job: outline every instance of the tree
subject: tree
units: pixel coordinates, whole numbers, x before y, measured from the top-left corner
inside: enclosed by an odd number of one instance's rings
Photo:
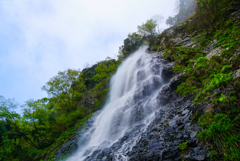
[[[54,123],[50,121],[49,117],[51,116],[52,111],[47,109],[47,104],[44,103],[44,99],[40,99],[42,100],[33,101],[35,100],[29,100],[26,102],[21,125],[21,129],[26,132],[30,135],[33,141],[35,146],[40,149],[42,149],[51,144],[54,137],[53,133],[56,129],[52,129],[50,125]]]
[[[176,24],[186,20],[189,17],[195,12],[196,4],[196,0],[176,0],[176,7],[177,13],[174,17],[170,16],[168,18],[166,21],[166,25],[167,24],[171,26],[174,26]]]
[[[177,23],[177,19],[174,17],[169,16],[167,20],[166,19],[166,24],[171,25],[169,26],[173,26]]]
[[[138,34],[139,32],[142,37],[147,37],[152,36],[156,33],[155,28],[157,26],[157,22],[152,19],[148,20],[147,21],[147,22],[142,24],[142,25],[137,27],[138,29]]]
[[[85,81],[82,76],[83,75],[81,71],[79,70],[75,70],[69,69],[62,72],[58,72],[58,75],[54,77],[41,88],[46,91],[51,98],[52,96],[51,100],[56,102],[59,106],[58,110],[63,110],[67,112],[68,112],[72,111],[76,109],[77,103],[82,97],[83,96],[82,91],[83,91],[87,88],[86,87],[84,83]]]
[[[119,48],[120,52],[119,54],[121,54],[119,55],[121,58],[121,55],[125,56],[129,55],[128,54],[133,52],[139,48],[139,47],[142,43],[143,42],[141,38],[141,35],[136,33],[137,32],[132,32],[134,33],[129,33],[127,38],[124,41],[124,45]]]
[[[143,40],[147,40],[149,42],[150,46],[154,43],[154,40],[156,36],[156,31],[157,21],[152,19],[148,20],[146,21],[148,22],[141,24],[143,25],[136,27],[138,28],[138,32],[141,36]]]
[[[225,24],[225,20],[229,19],[229,15],[234,11],[238,10],[240,8],[238,7],[237,7],[239,2],[235,0],[196,0],[197,7],[196,8],[196,13],[194,17],[194,20],[200,30],[204,28],[209,30],[210,31],[217,29]],[[236,7],[232,7],[235,5],[236,5]]]
[[[113,72],[115,72],[117,68],[119,62],[114,60],[115,59],[107,59],[109,60],[105,59],[107,60],[103,61],[100,63],[98,65],[95,69],[96,73],[93,77],[93,80],[97,82],[99,82],[103,80],[104,79],[106,79],[106,83],[108,82]]]

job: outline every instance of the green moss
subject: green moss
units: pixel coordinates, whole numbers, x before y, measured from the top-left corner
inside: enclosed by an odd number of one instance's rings
[[[239,116],[233,115],[239,113],[239,108],[238,110],[234,110],[230,113],[226,114],[219,113],[214,115],[210,114],[201,116],[198,121],[199,125],[204,127],[204,130],[200,131],[197,135],[202,141],[210,143],[216,146],[217,147],[219,147],[217,152],[215,153],[213,152],[214,156],[213,154],[211,158],[215,158],[218,154],[219,151],[219,153],[223,153],[224,155],[225,160],[236,160],[240,159],[239,151],[240,135],[238,132],[238,128]]]
[[[200,44],[201,46],[197,48],[181,47],[172,47],[165,50],[164,56],[171,58],[170,60],[174,61],[175,66],[172,70],[176,73],[183,73],[183,77],[184,81],[177,87],[176,92],[181,96],[193,93],[197,94],[196,95],[195,101],[198,108],[200,102],[205,101],[213,104],[215,110],[218,110],[218,114],[214,111],[212,114],[199,116],[200,115],[192,115],[189,119],[199,119],[198,124],[203,126],[203,130],[199,132],[197,136],[205,143],[212,145],[210,157],[213,160],[217,160],[221,159],[228,160],[240,160],[239,146],[240,142],[239,135],[240,132],[239,127],[240,122],[239,120],[240,108],[238,107],[238,103],[240,96],[239,81],[232,82],[233,71],[239,69],[239,61],[240,59],[238,55],[234,54],[240,46],[240,27],[236,25],[230,20],[228,20],[223,27],[217,30],[212,30],[210,34],[206,31],[197,34],[201,35],[191,39],[195,44]],[[222,52],[222,56],[214,56],[209,60],[205,57],[207,53],[203,53],[202,50],[211,44],[215,38],[218,41],[214,48],[220,47],[224,48]],[[235,91],[220,93],[221,92],[212,94],[213,90],[217,89],[221,90],[225,88],[229,89],[234,88]],[[232,58],[231,62],[228,61],[231,56]],[[220,157],[222,154],[224,158]]]
[[[178,89],[174,92],[176,92],[180,95],[178,96],[182,96],[193,93],[195,93],[199,90],[194,86],[192,85],[191,81],[187,81],[182,83],[176,88]]]
[[[221,71],[221,73],[227,73],[231,71],[229,70],[233,67],[230,65],[227,65],[223,66],[223,67]]]
[[[213,152],[212,150],[209,156],[211,159],[215,159],[217,157],[218,153],[217,152],[213,150]]]
[[[202,68],[206,68],[208,63],[208,59],[205,57],[199,57],[196,61],[194,69],[196,70],[197,69]]]
[[[222,93],[220,98],[219,99],[220,102],[228,102],[228,101],[225,95]]]

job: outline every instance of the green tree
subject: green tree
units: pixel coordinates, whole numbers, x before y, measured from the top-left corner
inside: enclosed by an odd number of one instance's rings
[[[196,23],[198,23],[200,28],[208,28],[209,30],[216,29],[219,27],[223,27],[222,26],[225,22],[225,20],[229,18],[229,14],[232,12],[228,12],[232,3],[240,3],[235,0],[196,0],[196,4],[197,4],[195,19],[196,19]]]
[[[54,77],[41,88],[46,91],[54,102],[58,103],[59,107],[61,107],[57,110],[62,110],[68,112],[72,111],[76,109],[77,103],[83,96],[82,90],[83,91],[86,89],[85,82],[84,78],[82,77],[83,73],[79,70],[75,70],[69,69],[62,72],[58,72],[58,75]]]
[[[96,73],[93,77],[93,80],[97,82],[99,82],[103,80],[104,79],[106,79],[107,83],[109,79],[110,79],[111,75],[115,70],[116,72],[117,67],[119,63],[113,59],[111,60],[107,60],[103,61],[100,63],[99,64],[95,69]]]
[[[127,38],[124,41],[124,45],[119,48],[120,51],[119,55],[120,53],[120,58],[121,56],[121,55],[126,56],[133,52],[137,50],[142,43],[143,42],[140,34],[138,34],[135,32],[131,33],[129,33]]]
[[[147,22],[137,27],[138,28],[138,32],[141,36],[143,40],[145,40],[149,42],[150,46],[154,43],[155,38],[157,34],[156,30],[157,22],[156,20],[150,19],[151,20],[147,20]]]
[[[30,100],[26,102],[21,125],[21,129],[26,132],[30,135],[33,141],[35,146],[40,149],[42,149],[48,146],[52,143],[55,138],[54,137],[54,132],[56,133],[55,129],[52,129],[51,125],[54,122],[50,122],[49,116],[50,118],[52,111],[53,110],[48,110],[47,105],[48,104],[43,103],[43,98],[42,100],[38,100],[36,101]]]
[[[143,25],[141,25],[137,27],[138,29],[138,34],[139,32],[142,37],[146,37],[153,36],[156,32],[155,27],[157,26],[157,22],[152,19],[148,20],[146,21],[148,22],[141,24]]]

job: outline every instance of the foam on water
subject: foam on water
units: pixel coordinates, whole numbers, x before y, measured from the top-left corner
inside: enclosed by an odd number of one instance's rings
[[[157,55],[146,53],[145,51],[147,47],[143,47],[127,58],[119,67],[116,73],[112,78],[110,84],[110,94],[108,100],[103,108],[96,117],[94,122],[89,129],[87,129],[79,139],[79,147],[74,155],[67,159],[67,161],[74,161],[89,160],[87,158],[92,155],[94,151],[103,149],[111,146],[124,136],[126,133],[134,131],[134,136],[122,143],[120,148],[114,151],[114,160],[128,160],[127,156],[125,155],[136,143],[149,124],[154,118],[154,113],[159,107],[157,99],[158,93],[163,84],[161,76],[162,68],[162,63],[157,59],[153,59]]]

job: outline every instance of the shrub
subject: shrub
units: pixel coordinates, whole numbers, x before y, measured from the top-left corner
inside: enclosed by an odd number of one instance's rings
[[[185,141],[187,142],[184,142],[178,145],[178,147],[182,152],[183,153],[187,150],[188,146],[187,143],[189,142]]]

